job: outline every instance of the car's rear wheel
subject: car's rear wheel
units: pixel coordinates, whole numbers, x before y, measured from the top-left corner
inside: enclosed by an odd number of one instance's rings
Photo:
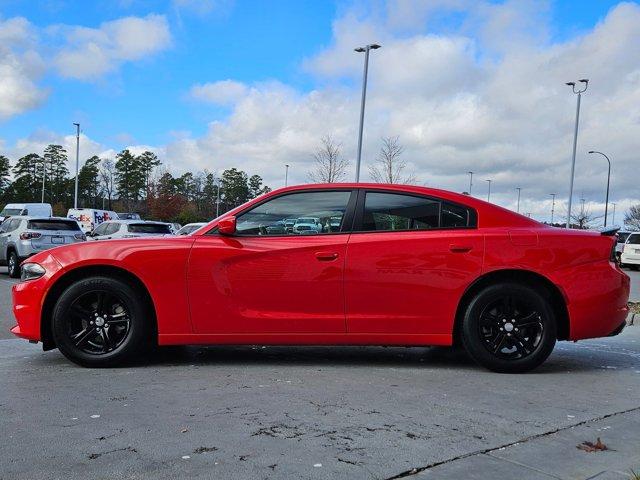
[[[9,253],[7,261],[8,269],[8,275],[12,278],[20,278],[20,262],[17,254],[15,251],[11,250]]]
[[[476,362],[492,371],[508,373],[525,372],[535,368],[544,362],[554,348],[557,336],[556,320],[552,307],[538,289],[525,285],[506,283],[501,283],[486,287],[475,295],[468,304],[462,323],[462,341],[467,351]]]
[[[67,358],[80,365],[92,367],[108,367],[115,366],[129,360],[149,343],[150,322],[149,309],[140,292],[126,281],[116,278],[94,276],[73,283],[61,294],[53,310],[52,329],[54,340],[59,349]]]

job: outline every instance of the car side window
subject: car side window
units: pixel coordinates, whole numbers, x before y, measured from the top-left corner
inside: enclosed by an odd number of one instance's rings
[[[108,223],[105,233],[105,235],[112,235],[119,231],[121,224],[119,223],[110,223],[109,225]]]
[[[440,202],[436,200],[415,196],[391,193],[367,192],[365,197],[362,231],[383,231],[416,230],[439,228],[439,218]]]
[[[93,232],[94,236],[99,236],[104,235],[106,234],[106,230],[108,226],[108,224],[104,223],[102,223],[95,228]]]
[[[292,193],[280,196],[261,204],[237,217],[236,229],[237,235],[270,235],[274,236],[291,235],[314,235],[340,232],[351,193],[350,189],[343,191],[323,191]]]
[[[17,229],[20,224],[20,220],[16,219],[10,219],[8,224],[6,232],[12,232]]]

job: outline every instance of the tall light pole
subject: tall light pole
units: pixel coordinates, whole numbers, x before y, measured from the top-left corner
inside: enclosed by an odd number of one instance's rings
[[[80,123],[73,123],[76,127],[76,168],[75,183],[74,204],[74,208],[77,209],[78,207],[78,191],[79,159],[79,141]]]
[[[612,202],[613,208],[613,213],[612,224],[615,225],[615,217],[616,203],[614,202]]]
[[[220,179],[218,176],[217,180],[216,199],[216,219],[219,215],[220,195]]]
[[[492,180],[490,179],[485,180],[488,182],[488,192],[487,199],[488,203],[490,201],[491,189],[491,184]]]
[[[285,188],[288,184],[288,176],[289,164],[285,164]]]
[[[517,213],[519,213],[520,205],[521,187],[516,187],[517,193],[518,191],[517,204]]]
[[[473,183],[472,184],[473,177],[473,173],[475,172],[469,171],[468,174],[470,175],[469,182],[469,192],[468,190],[469,195],[471,195],[471,191]]]
[[[43,173],[42,186],[41,203],[44,203],[45,193],[45,189],[46,169],[46,159],[43,155],[42,159]]]
[[[607,225],[607,218],[609,198],[610,181],[611,167],[611,163],[609,157],[605,154],[601,152],[592,150],[587,153],[592,154],[596,153],[604,156],[608,163],[608,169],[607,184],[606,193],[605,208],[605,212],[604,227],[608,226]]]
[[[571,86],[573,93],[577,95],[576,119],[575,122],[572,159],[568,205],[568,209],[566,223],[566,229],[570,228],[573,187],[574,181],[577,140],[580,108],[581,96],[587,89],[589,80],[587,79],[581,79],[578,81],[584,84],[584,88],[576,90],[576,82],[567,82],[566,85]]]
[[[360,176],[361,157],[362,149],[363,127],[364,118],[366,95],[369,56],[370,50],[374,50],[381,47],[377,44],[370,44],[363,47],[359,47],[353,50],[359,53],[365,53],[363,79],[361,103],[360,118],[357,155],[356,170],[356,176],[355,180],[358,184]]]
[[[555,201],[556,193],[551,193],[550,195],[552,198],[551,217],[551,222],[549,223],[553,224],[554,220]]]

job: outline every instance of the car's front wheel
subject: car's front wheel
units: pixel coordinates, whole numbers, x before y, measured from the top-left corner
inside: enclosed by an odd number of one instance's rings
[[[557,336],[556,318],[550,304],[538,289],[524,285],[508,283],[501,283],[486,287],[477,293],[470,301],[464,315],[461,332],[463,344],[470,355],[477,363],[493,371],[507,373],[524,372],[535,368],[544,362],[554,348]]]
[[[126,281],[116,278],[94,276],[74,282],[61,294],[53,310],[52,323],[53,338],[60,351],[68,358],[78,364],[91,367],[108,367],[115,366],[129,360],[136,354],[141,352],[149,341],[150,321],[149,310],[140,292]]]

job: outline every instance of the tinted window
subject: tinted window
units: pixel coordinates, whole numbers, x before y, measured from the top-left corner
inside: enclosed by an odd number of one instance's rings
[[[640,234],[631,234],[627,240],[626,243],[631,244],[640,244]]]
[[[79,231],[80,229],[79,225],[74,221],[56,220],[29,220],[27,224],[27,229],[36,230],[48,230]]]
[[[247,235],[308,235],[332,233],[341,231],[342,223],[352,191],[321,191],[317,192],[307,192],[285,195],[266,202],[237,217],[237,233]]]
[[[21,213],[22,209],[8,208],[4,208],[1,213],[0,211],[0,216],[6,217],[9,216],[19,215]]]
[[[440,201],[414,196],[386,193],[366,192],[362,230],[367,231],[376,231],[425,229],[438,228],[439,224]]]
[[[465,207],[447,202],[442,202],[441,219],[441,227],[444,228],[466,227],[471,226],[471,213],[469,209]]]
[[[169,225],[163,224],[149,224],[142,223],[138,224],[128,224],[128,231],[132,233],[157,234],[170,234],[171,232]]]
[[[631,234],[628,232],[620,232],[616,235],[618,235],[618,243],[624,243],[629,236]]]

